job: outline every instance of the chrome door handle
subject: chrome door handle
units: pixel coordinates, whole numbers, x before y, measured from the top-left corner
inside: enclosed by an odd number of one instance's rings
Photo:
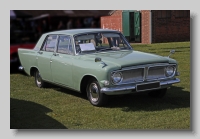
[[[52,60],[49,62],[52,63]]]
[[[53,53],[54,56],[58,56],[60,54],[56,53]]]
[[[42,51],[38,51],[39,54],[43,54],[43,52]]]

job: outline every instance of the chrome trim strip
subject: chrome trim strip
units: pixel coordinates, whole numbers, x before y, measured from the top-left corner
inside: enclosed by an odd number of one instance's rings
[[[81,93],[79,90],[76,90],[68,86],[58,83],[53,82],[46,80],[43,79],[43,81],[50,83],[48,84],[56,85],[56,86],[68,89],[74,91]]]
[[[153,66],[151,67],[159,66],[163,66],[172,65],[176,65],[176,64],[162,63],[152,63],[154,64],[150,64],[138,65],[140,66],[137,65],[129,67],[122,68],[122,70],[128,70],[134,68],[134,69],[137,68],[141,68],[148,67]]]
[[[140,66],[142,67],[137,66],[129,69],[124,69],[126,68],[119,70],[118,70],[112,72],[124,71],[128,70],[141,69],[145,69],[145,66]]]
[[[103,87],[105,88],[101,88],[101,93],[108,93],[117,91],[121,91],[132,90],[136,88],[136,86],[134,85],[128,85],[130,86],[125,86],[121,87],[117,86],[118,87],[109,88]]]
[[[175,83],[179,83],[180,81],[180,79],[176,78],[175,80],[171,80],[165,81],[160,82],[160,84],[161,86],[174,84]]]
[[[118,91],[123,91],[132,90],[136,89],[136,84],[131,84],[127,85],[119,86],[109,87],[111,88],[105,87],[101,88],[101,93],[104,93],[110,95],[108,94],[113,94]],[[160,87],[167,85],[173,85],[171,84],[179,83],[180,81],[180,79],[176,78],[174,79],[173,79],[165,81],[160,81]],[[152,83],[154,82],[150,82],[148,83]],[[155,89],[151,89],[149,90],[153,90]],[[124,92],[120,93],[123,94],[123,93]]]

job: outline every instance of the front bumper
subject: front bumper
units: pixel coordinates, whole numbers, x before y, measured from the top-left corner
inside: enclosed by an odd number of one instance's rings
[[[108,95],[118,94],[122,94],[126,93],[122,91],[131,92],[133,91],[131,90],[135,90],[136,92],[136,84],[127,84],[129,85],[125,85],[110,87],[111,88],[105,87],[101,88],[101,93],[104,93]],[[172,85],[172,84],[179,83],[180,81],[180,79],[176,78],[174,79],[162,81],[160,81],[160,88],[156,88],[156,89],[165,88]],[[151,90],[155,90],[155,88],[153,89],[148,89]],[[153,82],[148,82],[151,83]]]

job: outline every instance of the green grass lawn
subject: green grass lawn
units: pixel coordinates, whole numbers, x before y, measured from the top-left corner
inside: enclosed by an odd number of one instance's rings
[[[162,129],[178,130],[183,129],[191,129],[190,112],[190,42],[179,42],[177,43],[163,43],[147,45],[137,44],[132,44],[135,50],[157,54],[164,56],[168,56],[171,49],[176,49],[176,53],[170,56],[178,61],[179,65],[180,78],[181,82],[172,86],[168,91],[165,97],[161,99],[157,99],[148,97],[147,94],[143,93],[119,96],[112,96],[107,106],[105,107],[95,107],[90,104],[86,97],[76,92],[66,89],[54,86],[50,86],[47,88],[41,89],[36,87],[34,83],[34,78],[21,73],[10,73],[10,128],[13,129],[104,129],[155,129],[153,130]]]

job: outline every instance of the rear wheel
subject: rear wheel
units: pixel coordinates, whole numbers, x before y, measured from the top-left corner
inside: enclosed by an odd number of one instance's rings
[[[149,96],[155,98],[160,98],[164,97],[167,91],[167,88],[163,88],[165,89],[155,90],[148,93]]]
[[[45,87],[46,84],[45,83],[42,79],[42,78],[39,71],[37,70],[36,70],[34,75],[35,77],[35,83],[37,87],[41,88]]]
[[[102,106],[106,104],[108,100],[108,96],[105,94],[100,92],[100,87],[98,83],[95,79],[90,79],[92,80],[88,80],[90,81],[88,82],[86,90],[88,99],[92,105],[97,106]]]

